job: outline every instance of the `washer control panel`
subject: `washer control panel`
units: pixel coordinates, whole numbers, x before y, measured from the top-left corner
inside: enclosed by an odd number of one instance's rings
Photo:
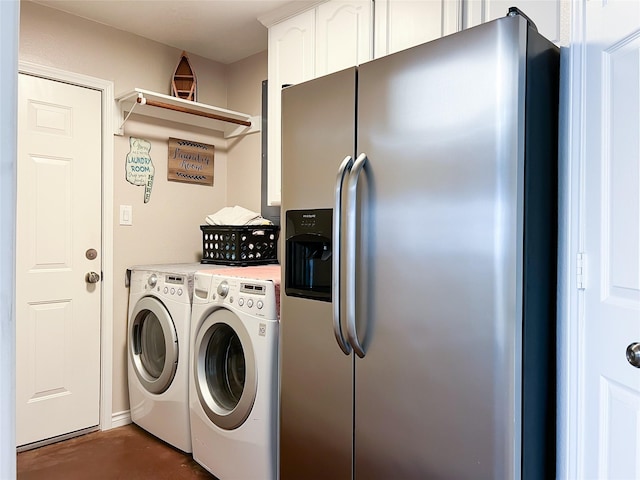
[[[247,313],[260,317],[273,319],[277,318],[277,304],[274,283],[268,280],[253,280],[229,277],[221,280],[214,277],[211,290],[217,294],[213,293],[211,300],[219,302],[235,308]]]
[[[151,273],[147,278],[145,288],[151,292],[162,294],[166,296],[181,300],[188,300],[187,283],[188,279],[185,275],[169,274],[163,274]]]

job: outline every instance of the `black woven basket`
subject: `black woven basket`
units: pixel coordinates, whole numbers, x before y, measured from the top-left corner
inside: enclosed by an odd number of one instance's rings
[[[279,234],[279,227],[274,225],[223,226],[213,225],[200,225],[203,236],[203,253],[201,263],[243,266],[278,263],[277,258],[277,246]]]

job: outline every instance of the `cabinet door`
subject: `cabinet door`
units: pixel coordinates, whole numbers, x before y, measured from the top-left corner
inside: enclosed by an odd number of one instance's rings
[[[430,41],[455,32],[461,30],[461,0],[375,0],[375,58],[377,58]]]
[[[320,76],[360,64],[372,58],[372,0],[347,1],[341,0],[336,0],[321,4],[317,8],[316,64],[316,76]]]
[[[315,10],[310,10],[272,26],[269,30],[268,89],[268,185],[267,200],[269,205],[280,205],[281,192],[281,90],[283,85],[300,83],[315,77]]]
[[[506,15],[509,7],[516,6],[533,21],[541,34],[554,43],[559,44],[568,39],[568,32],[561,32],[561,10],[561,4],[566,2],[568,7],[569,0],[467,0],[465,4],[465,23],[464,28],[468,28]]]

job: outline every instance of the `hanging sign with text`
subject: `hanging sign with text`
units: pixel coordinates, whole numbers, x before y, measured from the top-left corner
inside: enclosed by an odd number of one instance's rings
[[[214,146],[181,139],[169,138],[168,165],[168,173],[167,180],[173,181],[213,186],[214,174]]]
[[[130,150],[126,157],[125,169],[126,179],[131,184],[145,187],[144,199],[144,203],[149,203],[154,177],[155,169],[150,155],[151,145],[149,141],[140,138],[130,137],[129,141],[130,145]]]

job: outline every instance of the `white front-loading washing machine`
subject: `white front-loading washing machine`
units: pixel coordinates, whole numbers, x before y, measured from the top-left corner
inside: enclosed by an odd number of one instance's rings
[[[196,461],[221,480],[268,480],[277,478],[278,372],[278,351],[280,267],[276,266],[246,267],[220,273],[201,271],[194,276],[194,294],[192,316],[190,374],[189,378],[190,414],[193,454]]]
[[[173,264],[169,265],[139,265],[131,268],[129,302],[127,355],[128,359],[128,382],[131,418],[133,422],[164,441],[187,453],[191,453],[191,439],[189,415],[188,392],[189,341],[194,273],[201,268],[202,264]]]

